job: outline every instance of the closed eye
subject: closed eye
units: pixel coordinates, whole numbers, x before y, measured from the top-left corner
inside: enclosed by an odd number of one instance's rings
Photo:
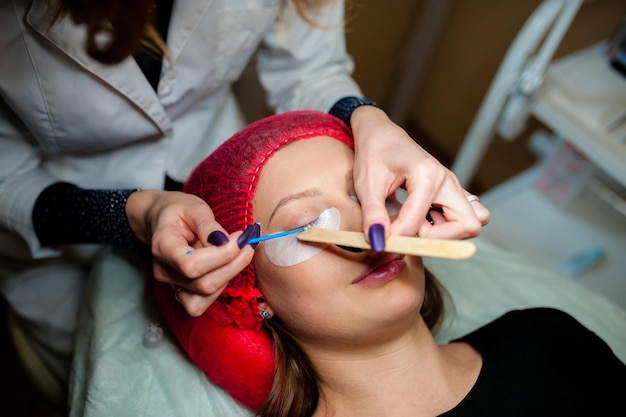
[[[306,228],[315,228],[338,229],[340,224],[340,214],[338,208],[331,207],[321,212],[319,216],[311,222],[304,226]]]

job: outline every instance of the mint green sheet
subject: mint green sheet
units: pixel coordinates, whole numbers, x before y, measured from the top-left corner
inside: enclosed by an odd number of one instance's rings
[[[212,384],[189,361],[175,343],[158,314],[150,293],[150,265],[116,252],[110,252],[100,260],[91,277],[80,318],[74,367],[70,385],[70,415],[90,417],[128,416],[137,417],[185,416],[202,417],[249,416],[254,415],[238,405],[218,387]],[[470,259],[461,261],[426,259],[426,264],[438,277],[449,291],[454,301],[454,310],[436,336],[439,341],[444,342],[468,332],[510,310],[536,306],[549,306],[559,308],[569,313],[604,339],[621,359],[626,362],[626,312],[599,295],[593,293],[565,277],[538,266],[516,254],[499,248],[480,237],[474,240],[478,247],[478,253]],[[163,341],[156,347],[144,347],[144,334],[152,323],[164,329]]]

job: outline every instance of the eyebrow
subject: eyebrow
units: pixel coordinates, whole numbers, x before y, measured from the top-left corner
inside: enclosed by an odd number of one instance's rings
[[[311,188],[313,189],[308,189],[301,192],[290,194],[281,199],[276,206],[270,216],[268,221],[268,225],[270,224],[273,218],[279,209],[295,201],[316,197],[322,195],[322,191],[318,188]]]
[[[316,197],[321,195],[324,193],[318,188],[312,188],[306,190],[288,195],[281,199],[276,206],[269,217],[268,224],[269,225],[279,209],[295,201]],[[353,173],[352,169],[347,171],[345,176],[346,182],[351,185],[353,184]]]

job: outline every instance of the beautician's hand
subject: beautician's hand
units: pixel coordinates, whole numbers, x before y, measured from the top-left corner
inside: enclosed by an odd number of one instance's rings
[[[155,278],[159,281],[172,284],[174,291],[172,296],[177,298],[191,316],[201,315],[220,294],[232,278],[251,262],[254,252],[251,246],[244,244],[241,250],[237,242],[243,232],[236,232],[229,236],[215,220],[210,207],[200,198],[191,194],[153,190],[133,192],[129,197],[126,206],[126,212],[132,230],[141,241],[151,246],[153,257],[153,270]]]
[[[490,212],[478,201],[468,201],[467,197],[470,193],[463,189],[455,175],[411,139],[405,131],[390,120],[383,111],[373,106],[360,106],[351,114],[351,124],[355,140],[355,158],[354,175],[356,193],[362,205],[364,230],[369,231],[372,224],[382,224],[387,235],[417,235],[422,237],[463,239],[477,236],[490,219]],[[408,195],[397,218],[391,223],[384,205],[385,199],[402,185],[406,188]],[[433,212],[434,226],[426,218],[431,206],[443,208],[444,217]]]

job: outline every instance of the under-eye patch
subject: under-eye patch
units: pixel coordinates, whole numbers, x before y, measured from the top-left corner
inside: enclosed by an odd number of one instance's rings
[[[265,254],[270,262],[275,265],[284,267],[296,265],[309,259],[321,252],[323,248],[319,245],[314,245],[300,242],[295,234],[291,234],[286,236],[266,241],[264,245]],[[341,215],[337,208],[332,207],[325,210],[312,222],[306,225],[305,228],[320,228],[338,230],[341,222]]]

